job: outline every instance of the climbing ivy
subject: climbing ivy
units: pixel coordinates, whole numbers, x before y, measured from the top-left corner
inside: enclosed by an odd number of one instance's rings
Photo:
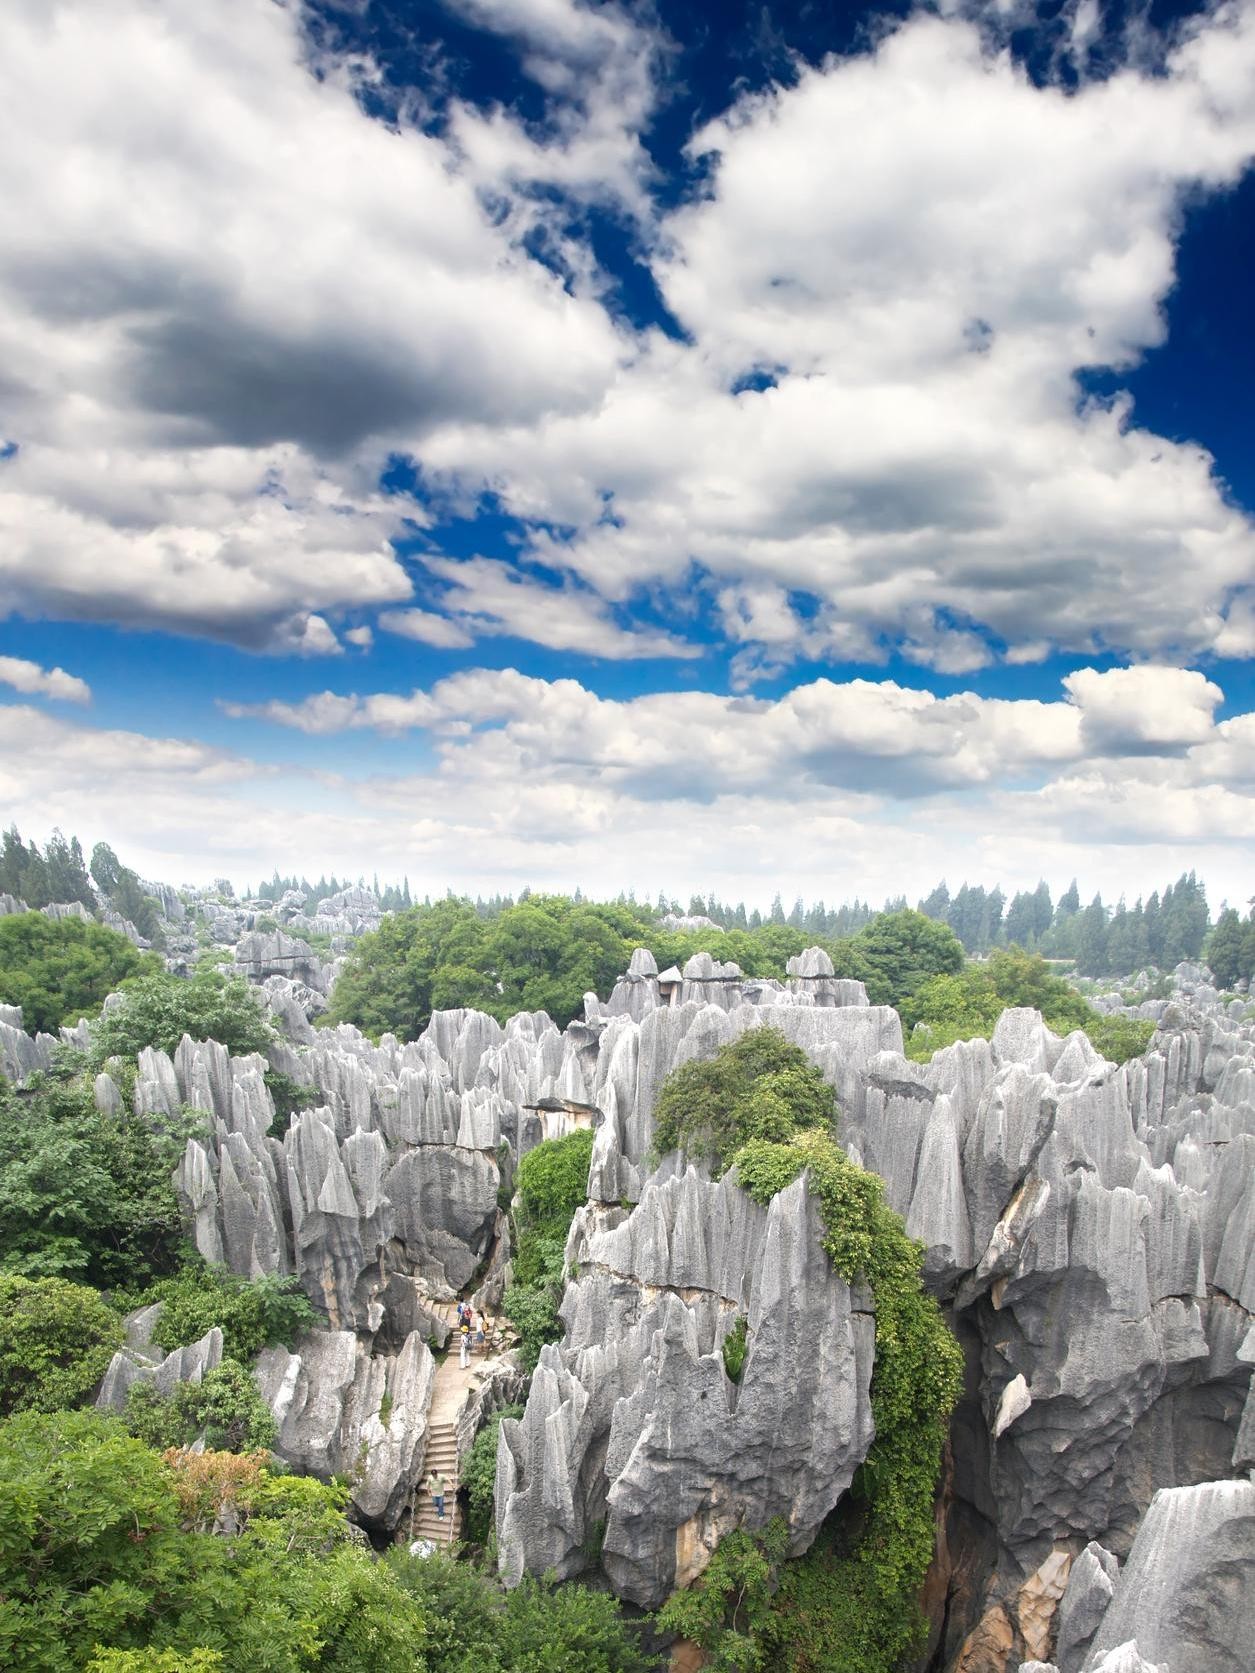
[[[690,1640],[706,1653],[706,1666],[721,1673],[755,1673],[766,1667],[764,1634],[770,1625],[776,1573],[787,1552],[788,1528],[783,1518],[776,1517],[761,1531],[736,1530],[722,1539],[699,1580],[691,1587],[675,1592],[658,1614],[659,1629]]]
[[[524,1157],[519,1168],[519,1203],[512,1268],[514,1278],[503,1299],[503,1311],[517,1330],[525,1370],[534,1368],[543,1344],[560,1339],[561,1327],[557,1312],[565,1273],[564,1252],[569,1226],[576,1211],[585,1201],[593,1137],[590,1129],[579,1129],[556,1140],[543,1141]]]
[[[870,1394],[877,1437],[855,1484],[863,1506],[858,1528],[823,1538],[806,1558],[785,1568],[761,1642],[772,1652],[770,1665],[792,1673],[892,1673],[918,1644],[923,1623],[916,1599],[934,1549],[933,1501],[948,1419],[961,1389],[962,1353],[920,1280],[921,1245],[908,1238],[900,1218],[883,1202],[883,1181],[855,1165],[826,1133],[806,1132],[783,1144],[752,1140],[735,1157],[738,1181],[755,1200],[765,1202],[805,1170],[825,1225],[823,1247],[846,1282],[865,1281],[873,1292],[876,1314],[875,1361]]]

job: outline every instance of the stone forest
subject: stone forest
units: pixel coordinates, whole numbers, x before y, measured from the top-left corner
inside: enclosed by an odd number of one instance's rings
[[[1154,902],[1159,961],[1139,928],[1142,967],[1106,970],[1092,940],[1112,915],[1028,895],[1008,941],[1001,911],[960,937],[945,899],[805,921],[558,898],[416,904],[405,891],[280,879],[257,896],[141,884],[111,853],[54,840],[43,853],[10,832],[0,948],[0,1664],[34,1670],[588,1670],[663,1668],[811,1673],[1239,1673],[1255,1640],[1255,1017],[1237,913],[1209,925],[1200,885],[1185,877]]]

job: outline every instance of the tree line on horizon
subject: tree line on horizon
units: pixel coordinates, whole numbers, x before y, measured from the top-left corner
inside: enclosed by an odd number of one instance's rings
[[[1083,907],[1076,878],[1055,901],[1045,881],[1009,897],[999,888],[965,883],[953,894],[944,880],[915,905],[926,917],[950,926],[968,956],[982,957],[998,947],[1020,946],[1050,959],[1072,961],[1078,974],[1094,977],[1127,975],[1149,965],[1168,970],[1181,961],[1203,959],[1219,933],[1221,969],[1215,973],[1224,987],[1255,974],[1255,930],[1230,907],[1212,925],[1204,885],[1192,870],[1129,907],[1123,898],[1112,908],[1097,894]],[[532,900],[569,898],[575,907],[614,906],[657,931],[665,916],[706,918],[722,932],[750,935],[783,927],[821,945],[855,937],[879,917],[909,908],[906,895],[889,898],[879,907],[857,897],[836,907],[797,898],[787,912],[778,891],[767,911],[696,892],[684,902],[662,890],[652,902],[638,900],[633,890],[622,891],[610,902],[594,903],[577,887],[564,898],[523,889],[516,894],[426,896],[418,902],[406,876],[400,884],[322,874],[317,882],[275,869],[271,879],[241,897],[276,903],[290,890],[304,894],[307,909],[352,886],[370,891],[386,914],[439,905],[444,898],[469,906],[478,919],[488,924]],[[33,908],[78,900],[96,914],[103,900],[150,940],[160,944],[160,904],[132,869],[123,866],[107,843],[96,843],[88,865],[79,839],[54,830],[42,850],[11,826],[0,839],[0,893],[12,893]],[[751,956],[746,974],[778,974],[785,954],[768,938],[770,969]],[[719,956],[742,962],[735,952],[724,950]]]
[[[96,916],[104,904],[134,925],[142,936],[160,946],[162,908],[134,870],[123,865],[110,845],[100,841],[94,846],[90,863],[86,862],[78,836],[67,839],[59,829],[54,829],[41,851],[36,842],[25,843],[15,825],[10,825],[0,836],[0,894],[11,894],[35,911],[49,905],[79,903]]]

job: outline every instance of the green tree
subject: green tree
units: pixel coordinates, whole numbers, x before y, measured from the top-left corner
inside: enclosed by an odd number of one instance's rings
[[[591,1128],[581,1128],[561,1138],[542,1142],[524,1155],[519,1165],[517,1188],[529,1225],[538,1231],[552,1225],[560,1229],[563,1236],[575,1211],[585,1202],[594,1136]]]
[[[0,1417],[21,1411],[51,1411],[76,1406],[88,1397],[105,1372],[114,1353],[122,1344],[123,1330],[119,1317],[93,1290],[58,1279],[29,1280],[14,1276],[0,1276]]]
[[[1206,959],[1219,987],[1231,990],[1245,973],[1243,955],[1243,927],[1238,912],[1231,907],[1221,913],[1207,943]]]
[[[661,1089],[654,1113],[654,1148],[660,1155],[677,1148],[710,1159],[717,1169],[726,1166],[733,1153],[752,1138],[784,1141],[803,1128],[831,1129],[835,1118],[835,1095],[818,1068],[775,1028],[762,1028],[748,1031],[720,1049],[711,1060],[686,1062],[670,1074]]]
[[[66,1673],[109,1651],[144,1654],[140,1667],[162,1667],[161,1657],[216,1654],[231,1673],[263,1669],[274,1673],[425,1673],[422,1611],[388,1568],[349,1542],[344,1519],[311,1514],[309,1487],[322,1499],[329,1492],[315,1483],[271,1484],[263,1472],[253,1494],[242,1488],[235,1507],[248,1518],[240,1534],[221,1538],[200,1530],[176,1471],[114,1421],[92,1413],[61,1413],[48,1417],[25,1414],[0,1427],[0,1665],[27,1673]]]
[[[518,1332],[525,1367],[534,1366],[544,1343],[560,1339],[561,1329],[557,1309],[565,1276],[564,1251],[570,1223],[577,1209],[585,1202],[593,1139],[591,1129],[579,1129],[559,1139],[543,1142],[525,1155],[519,1167],[520,1213],[513,1264],[513,1281],[503,1297],[503,1310]]]
[[[788,1527],[782,1518],[776,1518],[760,1532],[736,1530],[723,1538],[698,1582],[673,1594],[658,1615],[660,1629],[689,1639],[705,1652],[707,1666],[719,1673],[758,1673],[767,1666],[761,1637],[770,1623],[779,1567],[788,1550]]]
[[[156,1122],[136,1115],[126,1100],[116,1112],[97,1109],[90,1079],[72,1071],[34,1076],[18,1091],[0,1079],[0,1270],[34,1277],[53,1276],[80,1279],[97,1286],[137,1285],[175,1269],[184,1235],[171,1175],[193,1125],[184,1117]]]
[[[1149,1045],[1155,1026],[1152,1021],[1115,1015],[1094,1018],[1085,1025],[1085,1031],[1091,1042],[1104,1058],[1118,1065],[1145,1053]]]
[[[492,1530],[498,1438],[501,1422],[507,1418],[516,1419],[523,1415],[523,1406],[512,1405],[494,1413],[476,1436],[461,1471],[461,1487],[466,1491],[468,1500],[467,1531],[469,1538],[479,1544],[485,1544]]]
[[[123,1003],[109,1010],[93,1028],[90,1058],[97,1067],[115,1055],[131,1059],[148,1046],[173,1054],[185,1033],[195,1041],[216,1040],[236,1056],[265,1051],[275,1038],[258,992],[242,977],[228,977],[213,967],[200,966],[190,980],[162,972],[138,977],[125,985]]]
[[[851,939],[850,945],[868,971],[867,990],[872,1003],[896,1005],[934,975],[959,971],[964,963],[963,947],[953,929],[916,911],[907,909],[881,914]]]
[[[153,1332],[154,1343],[168,1352],[196,1341],[216,1326],[223,1332],[225,1355],[247,1364],[267,1345],[293,1346],[299,1333],[319,1323],[319,1318],[295,1278],[271,1274],[249,1280],[198,1260],[189,1260],[177,1275],[157,1283],[136,1299],[146,1305],[160,1300],[163,1309]]]
[[[159,969],[159,962],[153,954],[142,955],[125,937],[99,924],[72,918],[56,920],[35,912],[0,917],[0,1003],[21,1005],[25,1029],[53,1033],[61,1026],[96,1014],[104,998],[128,978]]]
[[[274,1419],[250,1372],[234,1358],[224,1358],[220,1365],[205,1374],[199,1382],[180,1382],[168,1397],[160,1395],[151,1383],[137,1383],[129,1390],[123,1420],[130,1432],[157,1450],[190,1446],[203,1436],[206,1446],[235,1453],[273,1447],[277,1432]]]

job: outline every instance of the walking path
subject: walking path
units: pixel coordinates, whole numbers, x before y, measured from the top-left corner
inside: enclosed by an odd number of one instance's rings
[[[448,1352],[443,1362],[437,1366],[428,1416],[428,1435],[422,1480],[416,1493],[411,1539],[427,1539],[440,1546],[452,1546],[462,1535],[462,1513],[458,1498],[459,1478],[456,1427],[457,1414],[480,1372],[475,1358],[484,1359],[491,1347],[473,1350],[469,1366],[461,1368],[455,1302],[432,1308],[450,1328]],[[446,1485],[444,1519],[437,1517],[433,1501],[424,1484],[430,1472],[444,1475]]]

